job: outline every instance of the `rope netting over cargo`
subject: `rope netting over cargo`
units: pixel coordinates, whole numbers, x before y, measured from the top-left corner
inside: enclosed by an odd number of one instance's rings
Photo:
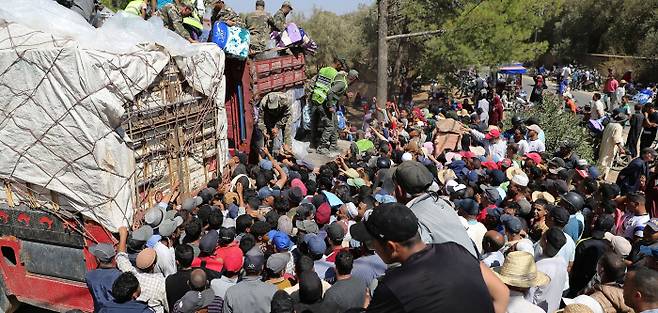
[[[5,182],[5,189],[0,196],[10,207],[24,202],[34,208],[65,212],[78,212],[113,231],[122,225],[130,225],[136,209],[153,205],[152,191],[165,189],[176,180],[181,181],[183,190],[192,190],[200,186],[225,164],[227,158],[226,115],[224,104],[225,83],[223,79],[224,55],[215,45],[194,45],[193,52],[187,55],[174,55],[171,50],[156,44],[141,44],[126,52],[120,52],[89,48],[78,40],[64,35],[31,28],[23,24],[0,19],[0,150],[0,178]]]

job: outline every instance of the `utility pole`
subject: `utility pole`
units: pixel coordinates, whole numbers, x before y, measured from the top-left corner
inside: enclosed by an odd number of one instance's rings
[[[446,32],[442,29],[438,30],[424,31],[407,34],[403,34],[388,36],[388,0],[378,0],[378,50],[377,79],[377,94],[376,92],[377,102],[376,104],[378,108],[385,108],[387,99],[388,83],[388,40],[394,40],[413,37],[440,34]]]
[[[388,0],[378,0],[378,9],[379,13],[378,22],[378,53],[377,76],[377,102],[376,104],[378,108],[385,108],[387,99],[388,69],[388,44],[387,40],[388,30],[388,25],[387,21],[388,17]]]

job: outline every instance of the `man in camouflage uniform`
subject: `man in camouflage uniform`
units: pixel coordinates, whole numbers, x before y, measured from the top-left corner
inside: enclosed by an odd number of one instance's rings
[[[250,33],[250,54],[256,54],[265,51],[267,47],[267,44],[270,38],[270,32],[268,24],[268,20],[272,17],[265,11],[265,0],[256,0],[256,11],[247,15],[245,21],[246,27]]]
[[[191,42],[197,42],[191,36],[184,26],[183,22],[183,18],[187,17],[192,16],[194,7],[194,0],[184,0],[179,4],[171,3],[167,4],[162,8],[161,13],[161,17],[165,26],[166,27],[180,35],[182,37]]]
[[[215,22],[223,22],[229,26],[233,26],[244,27],[244,24],[240,18],[240,15],[234,11],[230,7],[225,4],[223,0],[215,0],[211,2],[213,4],[212,13],[210,16],[211,25],[215,25]]]
[[[263,136],[258,143],[258,147],[268,146],[268,148],[277,150],[280,147],[289,152],[292,141],[292,103],[290,98],[286,93],[280,92],[270,92],[260,101],[260,105],[257,126]],[[281,138],[275,138],[282,130],[282,146],[276,142],[281,142]],[[272,142],[274,147],[269,143]]]
[[[287,24],[286,19],[287,16],[293,9],[290,1],[284,1],[281,7],[269,21],[270,26],[272,31],[277,31],[281,32],[285,29]]]
[[[350,70],[348,74],[344,71],[339,71],[332,84],[326,101],[323,107],[325,112],[321,118],[320,123],[323,127],[317,152],[332,157],[340,152],[337,146],[338,134],[338,121],[336,113],[337,104],[342,101],[350,85],[354,83],[358,79],[359,73],[355,70]]]

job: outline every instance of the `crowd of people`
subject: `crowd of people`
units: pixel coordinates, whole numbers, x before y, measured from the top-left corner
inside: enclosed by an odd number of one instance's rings
[[[620,174],[616,183],[604,180],[598,168],[577,156],[568,142],[555,151],[548,151],[544,143],[545,134],[536,120],[512,117],[513,125],[507,130],[481,122],[482,113],[440,104],[427,108],[399,108],[391,102],[388,109],[370,115],[362,130],[357,130],[350,149],[333,161],[313,169],[303,165],[284,149],[271,153],[267,147],[259,151],[258,162],[251,164],[247,155],[237,152],[222,173],[191,197],[183,199],[174,188],[146,213],[138,230],[120,229],[118,248],[102,243],[89,249],[97,257],[98,269],[88,273],[87,281],[98,312],[431,312],[452,311],[475,312],[614,312],[654,312],[658,307],[658,234],[656,174],[652,169],[656,151],[646,147]],[[448,117],[460,121],[465,130],[455,149],[444,149],[437,125]]]

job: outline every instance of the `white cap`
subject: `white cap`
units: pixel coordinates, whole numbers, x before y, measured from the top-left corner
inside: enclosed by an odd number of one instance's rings
[[[563,302],[564,300],[565,305],[576,304],[581,304],[586,306],[591,309],[594,313],[604,313],[603,309],[599,303],[598,301],[597,301],[593,298],[587,295],[580,295],[575,298],[571,299],[567,298],[562,298]]]
[[[405,152],[402,156],[402,161],[411,161],[413,158],[412,154],[408,152]]]
[[[512,179],[512,182],[517,185],[525,187],[527,187],[529,182],[529,178],[527,176],[523,175],[514,175]]]

